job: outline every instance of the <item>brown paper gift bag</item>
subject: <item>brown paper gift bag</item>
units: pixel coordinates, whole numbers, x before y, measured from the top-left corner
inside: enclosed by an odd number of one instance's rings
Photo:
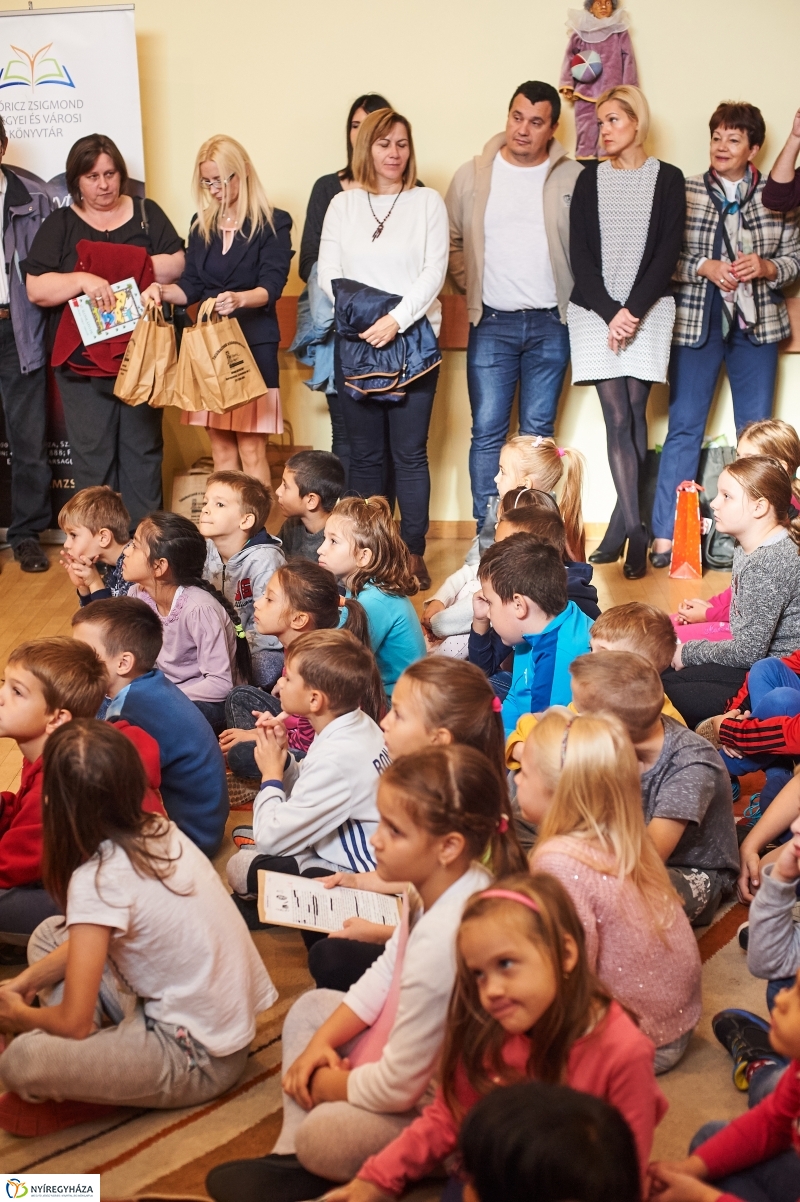
[[[166,403],[161,399],[162,393],[172,391],[177,363],[177,357],[174,327],[167,322],[160,307],[149,301],[130,338],[114,387],[115,395],[129,405],[134,406],[145,403],[156,405]]]
[[[182,376],[179,371],[183,401],[188,401],[190,382],[193,386],[192,407],[222,414],[267,393],[267,387],[236,319],[219,317],[214,310],[215,298],[210,298],[200,306],[196,325],[183,333],[180,360],[185,358],[191,367],[191,378],[185,368]],[[184,402],[180,407],[189,408]]]

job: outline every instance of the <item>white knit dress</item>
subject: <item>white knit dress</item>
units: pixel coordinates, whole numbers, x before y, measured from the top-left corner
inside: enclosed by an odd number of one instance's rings
[[[633,338],[623,350],[615,353],[608,347],[608,325],[597,313],[570,302],[567,317],[570,339],[573,383],[590,383],[598,380],[629,376],[646,381],[666,383],[675,313],[674,298],[667,296],[659,299],[645,314]],[[660,165],[658,158],[651,157],[637,170],[614,169],[609,161],[601,163],[597,171],[597,183],[603,278],[606,289],[612,298],[624,304],[633,286],[643,255],[650,223],[654,193]]]

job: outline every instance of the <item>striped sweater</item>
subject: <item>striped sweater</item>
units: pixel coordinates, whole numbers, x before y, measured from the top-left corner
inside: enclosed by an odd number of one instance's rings
[[[765,753],[800,754],[800,715],[791,716],[787,715],[763,719],[747,718],[741,720],[727,719],[722,723],[719,734],[720,742],[725,746],[736,748],[747,756]],[[749,688],[747,678],[740,691],[728,704],[728,709],[748,709]],[[800,676],[800,651],[796,651],[780,661],[788,668]]]

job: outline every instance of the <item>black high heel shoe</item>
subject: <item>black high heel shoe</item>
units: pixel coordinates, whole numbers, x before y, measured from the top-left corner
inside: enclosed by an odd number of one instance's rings
[[[623,567],[623,575],[630,580],[640,579],[646,575],[647,565],[648,536],[646,529],[643,524],[639,533],[629,537],[627,553]]]
[[[625,548],[624,540],[616,550],[606,551],[600,545],[588,558],[588,562],[593,565],[614,563],[620,559]]]
[[[662,552],[650,551],[649,556],[650,562],[654,568],[659,569],[669,567],[671,563],[672,547],[668,551]]]

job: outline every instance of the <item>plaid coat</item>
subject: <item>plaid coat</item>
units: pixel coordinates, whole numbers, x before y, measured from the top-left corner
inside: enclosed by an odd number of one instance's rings
[[[702,258],[717,259],[721,258],[722,234],[719,213],[707,191],[702,174],[686,179],[687,215],[682,249],[673,278],[678,285],[675,292],[676,312],[673,340],[677,345],[702,346],[707,337],[714,284],[697,274],[697,266]],[[761,257],[772,261],[777,269],[776,281],[757,280],[753,282],[759,320],[750,337],[758,344],[777,342],[789,337],[790,327],[785,301],[780,289],[800,276],[800,234],[795,213],[783,214],[766,209],[760,200],[767,177],[762,177],[744,210],[744,215],[752,234],[754,251]]]

